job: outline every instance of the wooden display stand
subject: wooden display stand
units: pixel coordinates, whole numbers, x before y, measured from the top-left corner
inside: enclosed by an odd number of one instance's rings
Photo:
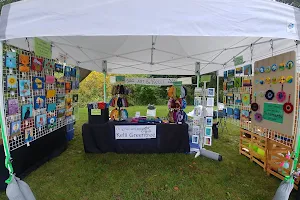
[[[292,165],[292,159],[289,159],[284,156],[289,153],[288,152],[292,153],[293,149],[291,147],[287,146],[284,145],[270,139],[268,139],[268,151],[267,156],[268,154],[267,165],[267,174],[270,175],[270,174],[282,180],[284,180],[285,176],[290,174],[291,169]],[[295,182],[295,189],[298,189],[297,183],[298,185],[299,181],[299,180]],[[282,166],[283,163],[286,163],[285,166]]]
[[[265,170],[267,169],[267,138],[263,136],[260,136],[247,130],[241,128],[240,131],[240,141],[239,154],[244,155],[249,158],[251,162],[255,162]],[[259,148],[260,154],[258,151]]]

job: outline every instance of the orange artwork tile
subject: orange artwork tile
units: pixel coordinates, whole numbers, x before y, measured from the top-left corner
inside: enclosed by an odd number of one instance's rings
[[[30,71],[29,60],[30,62],[29,57],[29,56],[22,54],[20,54],[19,57],[19,71],[22,72],[28,72]]]

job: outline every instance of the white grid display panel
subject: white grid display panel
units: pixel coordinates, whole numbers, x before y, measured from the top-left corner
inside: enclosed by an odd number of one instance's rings
[[[25,73],[19,72],[18,64],[19,60],[18,55],[23,54],[30,56],[29,65],[31,68],[31,56],[35,56],[30,52],[19,49],[15,47],[5,45],[3,60],[4,65],[2,73],[3,73],[4,99],[5,104],[6,124],[7,132],[10,136],[10,124],[16,121],[21,120],[21,113],[22,105],[32,104],[34,108],[34,96],[46,96],[47,90],[56,90],[56,93],[66,96],[70,96],[72,98],[71,94],[66,95],[64,88],[60,89],[56,88],[56,83],[50,84],[45,84],[45,89],[39,90],[32,90],[32,81],[33,77],[45,77],[45,75],[54,76],[54,70],[44,69],[40,72],[33,71],[31,70]],[[53,116],[57,116],[57,110],[47,113],[47,103],[56,103],[56,94],[54,98],[46,98],[46,108],[40,109],[37,110],[33,109],[33,118],[28,119],[21,122],[21,134],[17,135],[13,137],[8,136],[10,149],[12,151],[26,144],[24,141],[24,130],[27,128],[33,128],[33,141],[42,137],[52,132],[65,126],[69,123],[73,123],[75,120],[75,116],[67,118],[63,117],[61,118],[57,118],[57,125],[49,130],[46,125],[42,127],[38,128],[35,127],[35,116],[45,114],[49,117]],[[31,84],[30,92],[30,96],[26,97],[21,97],[19,94],[19,87],[13,92],[8,91],[6,85],[6,79],[7,75],[16,75],[18,80],[30,80]],[[17,68],[12,70],[5,67],[5,59],[6,51],[13,51],[17,52]],[[12,115],[9,116],[7,110],[7,99],[17,99],[19,104],[18,109],[18,114]],[[74,81],[77,79],[74,77],[70,77],[68,78],[64,77],[63,80],[66,81]],[[78,105],[73,103],[72,108],[76,106]],[[77,93],[78,90],[73,91]]]

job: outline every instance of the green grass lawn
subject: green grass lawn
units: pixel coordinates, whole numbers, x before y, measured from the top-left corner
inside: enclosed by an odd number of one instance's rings
[[[87,154],[84,152],[81,134],[81,125],[87,121],[87,113],[86,109],[80,109],[80,117],[76,125],[75,139],[70,142],[67,150],[60,156],[45,164],[24,179],[30,186],[38,200],[99,200],[114,199],[121,200],[152,199],[175,200],[173,199],[202,200],[210,199],[213,200],[234,199],[249,200],[267,200],[272,198],[280,182],[277,178],[271,176],[267,176],[261,167],[251,162],[246,157],[239,155],[238,151],[239,137],[239,129],[231,125],[228,125],[228,133],[224,133],[220,132],[218,140],[213,140],[213,145],[210,149],[223,155],[223,162],[218,162],[202,157],[195,159],[193,155],[179,154],[117,154],[113,153],[101,154]],[[130,115],[134,115],[135,111],[141,111],[142,116],[146,111],[146,107],[134,107],[128,108]],[[157,110],[158,116],[165,116],[168,109],[164,106],[158,106]],[[5,199],[4,193],[1,193],[0,199]],[[186,111],[190,111],[193,107],[189,107]]]

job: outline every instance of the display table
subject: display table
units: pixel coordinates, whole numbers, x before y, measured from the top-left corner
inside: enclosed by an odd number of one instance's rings
[[[23,178],[27,175],[52,158],[57,156],[67,149],[66,127],[63,127],[30,143],[30,146],[25,145],[11,152],[11,155],[13,159],[13,167],[16,174],[19,178]],[[0,191],[5,190],[6,186],[5,180],[8,178],[8,171],[5,167],[4,161],[5,159],[3,146],[0,144]]]
[[[131,123],[113,122],[109,122],[104,124],[91,124],[85,123],[82,127],[82,134],[85,152],[90,153],[104,153],[108,152],[125,153],[171,153],[175,152],[184,153],[190,151],[189,143],[188,126],[187,124],[149,124]],[[136,126],[139,125],[143,125],[156,126],[156,137],[149,139],[116,139],[115,128],[117,126]]]

